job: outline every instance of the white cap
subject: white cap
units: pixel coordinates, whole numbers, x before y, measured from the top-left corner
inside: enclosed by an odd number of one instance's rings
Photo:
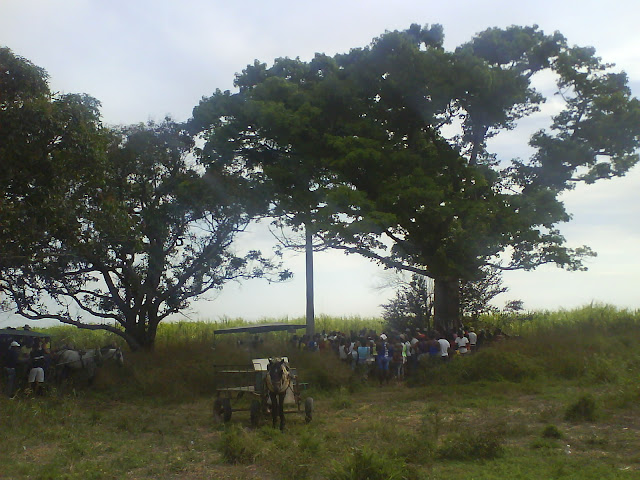
[[[380,336],[380,337],[382,340],[386,340],[387,338],[386,334],[382,333]]]
[[[10,347],[20,347],[20,344],[18,342],[14,341],[12,341],[10,345]]]

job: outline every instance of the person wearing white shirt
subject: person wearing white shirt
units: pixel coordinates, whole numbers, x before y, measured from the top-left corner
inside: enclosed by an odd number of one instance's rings
[[[443,361],[447,361],[449,356],[448,351],[451,347],[451,345],[449,341],[445,338],[441,336],[438,340],[438,342],[440,346],[440,352],[441,358]]]
[[[471,353],[473,353],[477,347],[477,335],[474,330],[472,326],[469,330],[468,334],[469,342],[469,348]]]

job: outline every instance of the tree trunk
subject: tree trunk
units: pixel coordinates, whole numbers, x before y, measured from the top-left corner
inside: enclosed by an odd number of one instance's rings
[[[315,332],[314,301],[314,283],[313,260],[313,234],[308,225],[305,225],[305,246],[306,268],[306,331],[307,335],[313,336]]]
[[[460,325],[460,301],[459,280],[456,278],[436,278],[434,281],[434,300],[435,318],[434,325],[442,334],[448,331],[452,328],[458,328]]]
[[[149,351],[153,351],[155,346],[155,342],[157,330],[157,325],[149,325],[149,326],[142,344],[142,348]]]

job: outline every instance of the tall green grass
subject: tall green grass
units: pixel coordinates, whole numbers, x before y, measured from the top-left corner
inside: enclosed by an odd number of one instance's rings
[[[246,333],[226,335],[223,337],[214,335],[215,330],[248,325],[255,325],[263,323],[285,323],[301,325],[305,325],[305,318],[266,318],[256,322],[247,322],[240,318],[225,318],[214,321],[186,321],[164,322],[159,325],[155,344],[156,349],[172,348],[178,345],[185,345],[193,343],[212,343],[216,340],[229,338],[232,342],[249,338]],[[101,330],[88,330],[66,325],[60,325],[36,330],[51,334],[54,347],[65,345],[72,345],[76,348],[92,348],[112,344],[117,344],[124,348],[126,344],[122,338],[112,333]],[[382,318],[353,316],[347,317],[337,317],[325,315],[318,315],[315,320],[316,332],[322,332],[343,331],[341,332],[359,331],[363,329],[381,331],[383,323]],[[267,334],[269,338],[285,339],[290,335],[286,332],[274,332]],[[299,329],[297,335],[304,335],[304,329]]]
[[[608,304],[593,303],[573,309],[543,310],[517,314],[494,313],[481,316],[479,320],[479,327],[492,331],[497,327],[510,334],[524,336],[551,331],[557,331],[578,326],[587,333],[591,333],[590,329],[599,332],[633,328],[637,328],[640,324],[640,309],[622,309]]]

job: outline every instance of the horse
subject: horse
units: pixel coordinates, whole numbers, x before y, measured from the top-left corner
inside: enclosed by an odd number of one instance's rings
[[[56,359],[56,369],[57,377],[59,382],[67,378],[72,371],[86,370],[88,375],[88,381],[90,385],[93,383],[96,373],[97,367],[101,367],[105,360],[114,359],[121,367],[124,363],[124,358],[120,348],[105,347],[101,349],[90,349],[85,351],[81,351],[70,349],[64,349],[58,352]]]
[[[100,349],[102,361],[104,361],[112,359],[116,361],[119,366],[124,366],[124,356],[120,347],[104,347]]]
[[[288,364],[285,360],[280,358],[272,359],[270,358],[267,366],[266,385],[269,395],[271,403],[271,408],[273,427],[275,429],[278,416],[280,417],[280,431],[284,430],[285,423],[284,408],[284,400],[287,390],[291,385],[291,376]]]

